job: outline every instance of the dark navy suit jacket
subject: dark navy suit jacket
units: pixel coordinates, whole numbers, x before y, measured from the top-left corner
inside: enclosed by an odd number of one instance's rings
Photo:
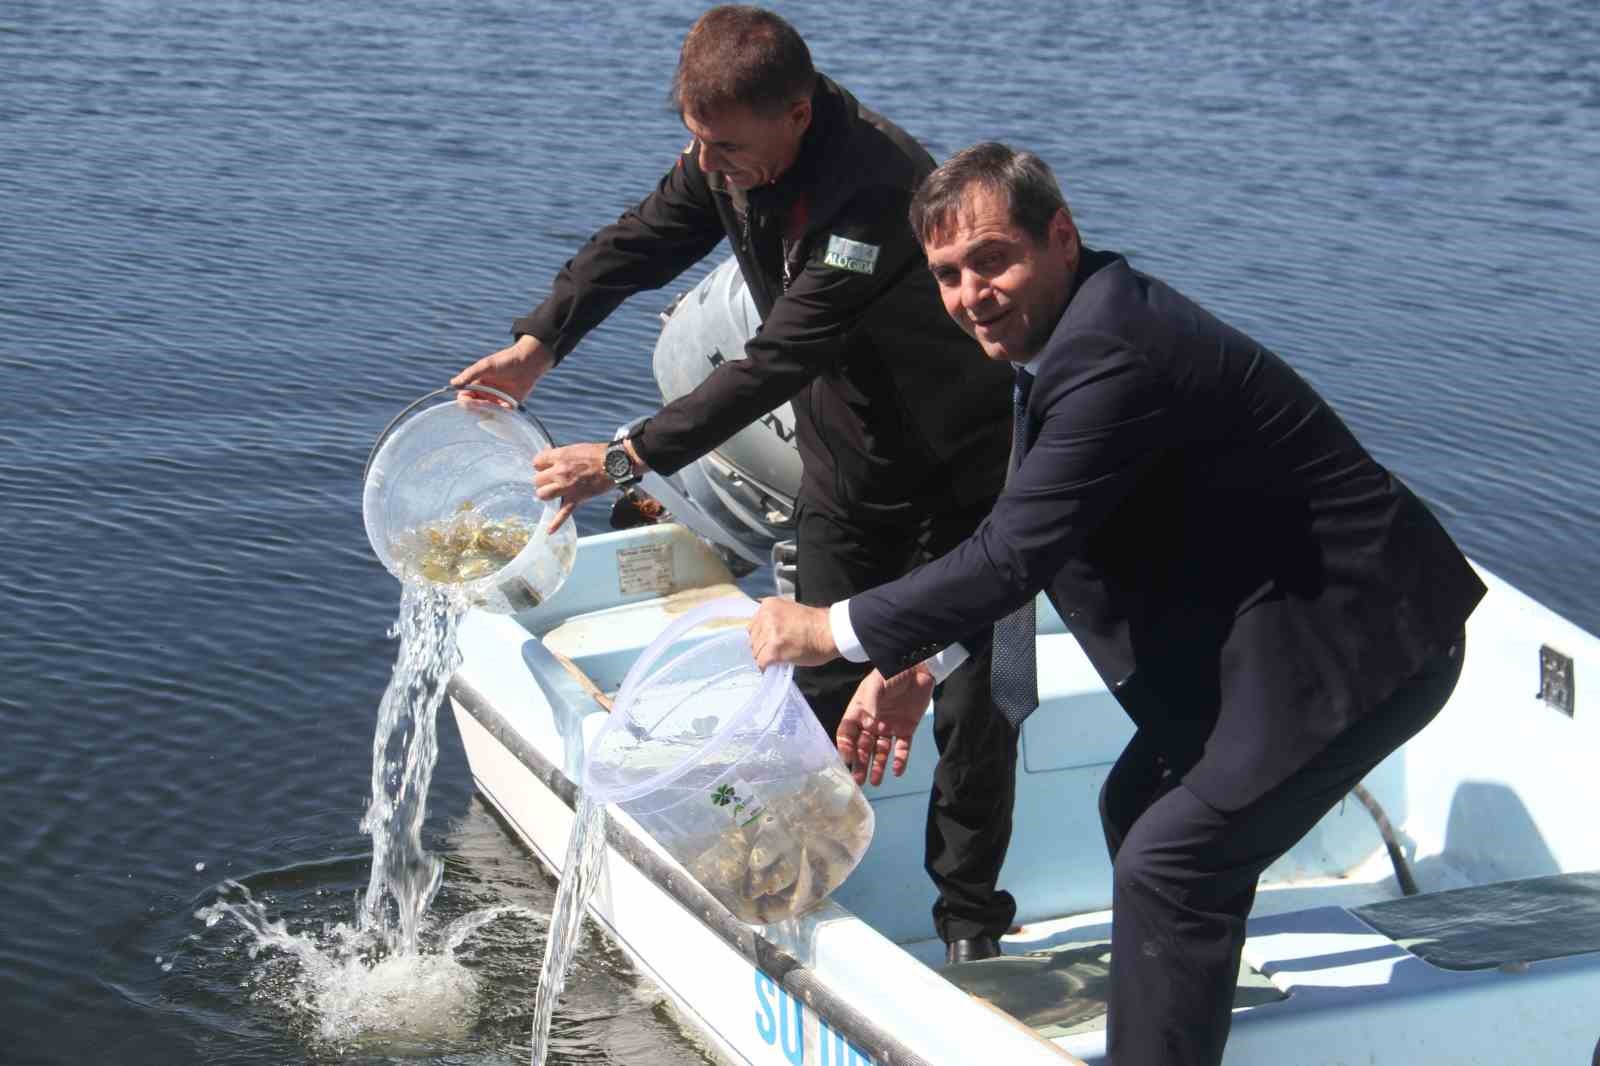
[[[1441,525],[1409,489],[1371,457],[1322,398],[1278,356],[1116,255],[1084,249],[1073,296],[1040,357],[1027,412],[1029,448],[992,512],[969,540],[921,569],[850,600],[851,625],[876,666],[888,677],[956,639],[987,639],[988,625],[1044,590],[1126,712],[1199,797],[1220,809],[1238,809],[1282,781],[1454,640],[1485,588]]]

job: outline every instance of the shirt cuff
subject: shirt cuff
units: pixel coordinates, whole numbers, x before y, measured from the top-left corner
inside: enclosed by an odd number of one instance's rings
[[[936,684],[942,683],[971,656],[969,651],[958,642],[948,646],[922,663],[930,670]]]
[[[829,621],[832,638],[841,656],[850,662],[867,662],[869,656],[857,637],[850,620],[848,607],[849,600],[837,601],[829,607]],[[936,684],[941,683],[970,657],[970,653],[961,643],[953,643],[923,662],[933,676]]]
[[[847,660],[853,662],[867,662],[869,656],[859,641],[851,624],[848,608],[849,599],[836,602],[830,606],[828,611],[831,634],[840,655]]]

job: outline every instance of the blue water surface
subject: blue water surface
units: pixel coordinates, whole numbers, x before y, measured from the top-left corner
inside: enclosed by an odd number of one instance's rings
[[[191,917],[232,876],[312,923],[349,919],[369,848],[356,826],[367,801],[373,717],[395,650],[386,637],[399,589],[368,552],[358,511],[361,468],[378,430],[406,403],[497,346],[580,242],[648,191],[687,139],[665,99],[679,40],[699,8],[654,0],[620,4],[420,0],[0,0],[0,680],[0,1060],[21,1063],[281,1063],[338,1057],[307,1038],[292,1013],[250,988],[254,963]],[[1071,5],[779,5],[807,37],[819,65],[942,155],[990,137],[1034,149],[1054,165],[1089,243],[1117,249],[1285,355],[1328,396],[1369,446],[1429,500],[1471,556],[1586,628],[1600,631],[1600,574],[1592,555],[1600,509],[1600,243],[1600,7],[1536,2],[1075,0]],[[533,405],[561,440],[599,439],[656,400],[647,361],[665,294],[627,304],[536,392]],[[459,911],[511,898],[548,911],[550,886],[475,798],[447,715],[428,828],[450,864],[439,906]],[[558,1015],[556,1051],[566,1062],[693,1063],[703,1058],[620,960],[596,945]],[[490,979],[483,1020],[464,1043],[406,1053],[408,1061],[505,1062],[524,1059],[537,945],[522,944]],[[389,1061],[399,1050],[347,1051],[339,1061]],[[603,505],[579,513],[584,531],[603,528]]]

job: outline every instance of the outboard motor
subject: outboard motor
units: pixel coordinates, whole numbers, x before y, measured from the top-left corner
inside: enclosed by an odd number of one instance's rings
[[[672,517],[715,546],[741,575],[769,562],[775,566],[780,594],[792,594],[794,509],[801,479],[801,463],[794,437],[795,415],[787,402],[735,434],[720,447],[668,478],[647,473],[641,486],[645,493],[661,502]],[[653,354],[653,371],[664,400],[669,402],[694,390],[725,360],[744,358],[744,345],[760,326],[760,318],[735,259],[729,257],[662,315],[663,326]]]

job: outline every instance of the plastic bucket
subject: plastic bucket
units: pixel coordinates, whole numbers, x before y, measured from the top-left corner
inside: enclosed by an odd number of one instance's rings
[[[532,483],[532,458],[553,443],[542,425],[525,407],[498,390],[472,385],[470,392],[448,387],[426,395],[403,410],[383,431],[370,454],[364,474],[363,517],[370,544],[385,567],[402,580],[425,580],[458,587],[468,603],[503,614],[538,605],[554,596],[574,567],[576,542],[575,524],[569,521],[553,534],[546,531],[559,506],[537,499]],[[495,395],[504,403],[471,398],[477,392]]]
[[[873,811],[794,683],[790,666],[756,669],[744,625],[708,628],[709,623],[749,619],[757,605],[740,597],[702,605],[665,630],[642,654],[625,679],[610,716],[586,755],[583,786],[596,801],[616,803],[738,918],[756,925],[778,921],[816,907],[850,874],[870,844],[874,823]]]

